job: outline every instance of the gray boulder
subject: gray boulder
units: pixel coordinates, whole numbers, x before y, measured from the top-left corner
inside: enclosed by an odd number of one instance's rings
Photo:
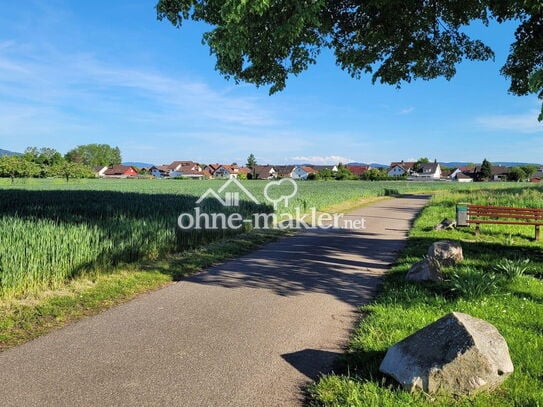
[[[457,242],[444,240],[442,241],[438,241],[433,243],[428,250],[427,255],[428,258],[433,259],[438,263],[443,266],[451,266],[460,262],[464,260],[462,246]]]
[[[426,258],[414,264],[408,272],[405,278],[409,281],[421,282],[422,281],[439,281],[443,280],[443,276],[437,262],[430,258]]]
[[[434,230],[438,231],[447,230],[451,230],[455,228],[456,228],[456,221],[453,221],[455,220],[445,218],[438,224],[434,227]]]
[[[510,358],[507,344],[496,328],[487,322],[462,313],[452,312],[389,348],[380,366],[380,371],[394,378],[408,391],[421,390],[430,394],[444,392],[456,395],[470,394],[482,389],[493,389],[503,382],[513,371],[513,365]]]

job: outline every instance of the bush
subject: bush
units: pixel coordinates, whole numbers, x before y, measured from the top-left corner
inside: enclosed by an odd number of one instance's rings
[[[460,297],[468,299],[478,298],[487,295],[495,294],[499,288],[499,279],[494,273],[484,273],[470,268],[460,272],[454,272],[448,281],[450,285],[450,291]]]

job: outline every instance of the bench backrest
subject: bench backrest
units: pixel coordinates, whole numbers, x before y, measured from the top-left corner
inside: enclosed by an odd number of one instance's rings
[[[520,219],[530,221],[543,221],[543,208],[526,208],[506,207],[479,205],[468,205],[468,215],[471,217],[504,218],[507,219]]]

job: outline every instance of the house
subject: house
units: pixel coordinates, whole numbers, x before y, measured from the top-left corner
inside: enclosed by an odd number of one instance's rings
[[[215,171],[221,167],[221,164],[217,163],[213,164],[208,164],[208,165],[204,167],[204,170],[209,172],[209,175],[210,173],[212,177],[215,172]]]
[[[367,171],[371,169],[371,166],[367,165],[347,165],[345,168],[351,172],[354,175],[358,177],[359,177],[365,173]]]
[[[205,177],[205,175],[202,171],[201,167],[196,163],[192,161],[175,161],[168,165],[153,166],[149,169],[149,173],[155,177],[160,178],[168,177],[171,178],[185,177],[190,178],[198,178],[200,179]]]
[[[418,167],[417,171],[412,174],[414,178],[421,180],[425,179],[438,180],[441,178],[441,168],[439,163],[436,162],[432,163],[423,163]]]
[[[231,179],[238,178],[239,174],[239,168],[237,165],[233,164],[231,165],[221,165],[213,172],[213,176],[214,178],[225,179]]]
[[[474,179],[474,168],[470,167],[458,167],[451,170],[449,175],[447,177],[453,181],[464,182],[472,182]]]
[[[530,178],[530,182],[537,183],[541,182],[541,181],[543,178],[543,171],[539,170]]]
[[[491,180],[494,181],[507,181],[509,172],[509,168],[505,166],[492,166],[492,176]]]
[[[263,179],[267,180],[276,178],[277,177],[277,173],[274,167],[270,165],[256,165],[253,170],[253,174],[251,174],[251,178],[252,178],[254,173],[254,179]]]
[[[388,168],[387,175],[390,177],[399,177],[407,175],[411,173],[409,169],[404,167],[400,165],[394,165],[394,166]]]
[[[277,166],[273,166],[277,174],[278,179],[279,178],[293,178],[293,173],[296,167],[297,166],[291,165],[275,165]]]
[[[108,167],[106,166],[95,166],[93,169],[93,171],[96,177],[104,177],[104,173],[107,171]]]
[[[461,172],[457,174],[456,173],[455,178],[452,179],[455,181],[465,183],[474,181],[474,179],[468,175],[465,174]]]
[[[292,173],[292,177],[293,179],[302,180],[307,180],[310,175],[313,174],[317,174],[318,172],[313,168],[309,166],[296,166],[293,171]]]
[[[121,178],[136,177],[138,174],[135,168],[131,166],[120,165],[116,165],[109,168],[105,171],[103,176],[107,178]]]
[[[169,171],[169,177],[181,177],[185,176],[189,173],[200,172],[202,171],[201,167],[196,163],[192,161],[175,161],[167,166]],[[186,174],[184,176],[183,172]]]
[[[239,170],[239,177],[241,177],[245,179],[249,178],[252,173],[252,169],[248,167],[240,167]]]
[[[169,167],[165,165],[160,165],[162,166],[154,166],[149,169],[149,173],[153,176],[157,178],[169,177],[170,172]]]
[[[509,173],[509,168],[505,166],[491,166],[491,176],[489,181],[506,181]],[[472,176],[475,180],[483,182],[484,178],[481,172],[481,166],[477,166],[473,169],[473,173],[466,174]]]
[[[397,162],[391,162],[386,174],[390,177],[399,177],[403,176],[410,175],[414,172],[414,167],[417,162],[407,162],[403,161]]]
[[[205,173],[198,166],[198,169],[194,169],[191,167],[186,166],[188,167],[183,167],[179,168],[176,172],[178,177],[186,178],[199,179],[204,179],[205,177]]]

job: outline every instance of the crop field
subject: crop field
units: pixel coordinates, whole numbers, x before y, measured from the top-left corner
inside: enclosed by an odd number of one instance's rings
[[[177,226],[177,218],[181,213],[192,212],[197,198],[209,188],[219,189],[225,181],[151,180],[84,180],[67,182],[56,179],[36,180],[17,180],[13,185],[9,180],[0,179],[0,297],[54,286],[85,273],[108,272],[117,265],[159,258],[164,255],[203,245],[247,230],[246,226],[239,231],[223,230],[180,230]],[[292,212],[296,206],[305,211],[312,207],[322,210],[340,202],[399,193],[416,193],[444,190],[472,191],[483,188],[493,188],[487,191],[487,200],[492,200],[500,188],[505,188],[509,184],[473,184],[441,183],[334,181],[328,182],[299,182],[297,195],[289,202],[289,207],[277,209]],[[241,205],[234,210],[244,215],[274,211],[263,195],[266,181],[246,181],[242,184],[263,204],[256,204],[241,197]],[[511,198],[510,202],[543,205],[538,188],[528,188],[530,192],[523,195],[521,201],[516,197]],[[219,202],[209,198],[201,206],[203,212],[229,212],[235,209],[222,207]],[[292,185],[285,183],[271,188],[269,194],[273,199],[292,193]]]

